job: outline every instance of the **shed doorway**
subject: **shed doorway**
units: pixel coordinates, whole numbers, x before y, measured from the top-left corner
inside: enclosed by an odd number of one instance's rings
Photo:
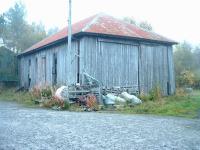
[[[28,63],[29,61],[28,66],[28,88],[30,88],[31,84],[31,59],[29,59]]]
[[[57,55],[55,52],[53,55],[53,59],[52,72],[52,85],[56,85],[57,83]]]
[[[46,84],[46,56],[43,56],[42,59],[42,80],[43,84]]]
[[[128,44],[124,43],[106,42],[101,42],[100,45],[100,61],[99,66],[102,76],[100,79],[105,86],[134,86],[138,87],[138,70],[139,72],[138,65],[138,61],[139,49],[137,45]]]

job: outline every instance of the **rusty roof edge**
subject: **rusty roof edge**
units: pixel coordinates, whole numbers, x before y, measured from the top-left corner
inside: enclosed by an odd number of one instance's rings
[[[148,39],[135,37],[123,36],[116,35],[106,34],[99,33],[85,32],[80,32],[73,34],[73,36],[78,37],[90,35],[88,36],[98,36],[107,37],[118,38],[131,40],[144,41],[146,42],[157,43],[165,44],[174,45],[179,43],[175,41],[163,41]],[[67,36],[63,38],[55,41],[53,42],[38,48],[34,49],[33,49],[30,51],[23,52],[17,55],[19,57],[25,55],[26,55],[37,52],[39,50],[41,50],[48,47],[52,46],[56,44],[63,43],[61,42],[67,41]],[[72,39],[77,40],[77,39],[72,37]]]
[[[76,34],[76,36],[87,35],[93,35],[100,36],[109,37],[116,38],[120,38],[132,40],[144,41],[149,42],[153,43],[152,42],[156,43],[171,44],[171,45],[178,44],[178,42],[170,40],[171,41],[157,40],[149,39],[136,37],[128,36],[113,35],[109,34],[96,33],[88,32],[80,32]]]
[[[171,41],[173,43],[177,44],[179,43],[167,37],[153,31],[145,31],[148,32],[155,35],[155,36],[159,36],[165,39],[167,40],[165,41]]]
[[[47,39],[52,37],[66,29],[68,27],[66,27],[62,29],[56,33],[45,38],[38,42],[34,44],[30,47],[24,50],[22,53],[18,54],[19,56],[25,54],[26,53],[30,53],[28,52],[32,53],[29,51],[34,51],[35,49],[39,49],[45,47],[47,45],[51,45],[51,43],[57,43],[55,42],[64,39],[62,38],[47,44],[40,47],[31,49],[31,48],[37,44],[46,40]],[[98,14],[94,15],[97,16],[91,21],[90,21],[89,25],[84,26],[80,31],[81,32],[85,31],[86,30],[97,20],[98,20],[99,17],[103,15]],[[64,38],[65,38],[68,36],[66,35]],[[76,34],[75,32],[74,34]]]
[[[64,42],[66,40],[67,42],[67,37],[62,38],[60,39],[50,43],[46,45],[44,45],[41,47],[36,48],[29,51],[25,51],[17,55],[19,57],[25,55],[31,54],[43,49],[54,45],[57,44]]]

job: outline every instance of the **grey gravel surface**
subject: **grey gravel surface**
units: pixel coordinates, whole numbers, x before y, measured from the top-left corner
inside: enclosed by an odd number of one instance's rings
[[[95,113],[81,113],[62,111],[57,111],[40,109],[26,108],[13,103],[4,102],[0,102],[0,150],[27,150],[31,149],[35,150],[39,149],[50,150],[62,149],[67,150],[77,150],[81,149],[86,150],[94,150],[103,149],[114,150],[118,149],[123,150],[129,150],[133,149],[144,150],[148,149],[165,150],[171,149],[190,150],[200,150],[200,119],[188,119],[172,117],[165,117],[145,115],[123,115],[117,114]]]

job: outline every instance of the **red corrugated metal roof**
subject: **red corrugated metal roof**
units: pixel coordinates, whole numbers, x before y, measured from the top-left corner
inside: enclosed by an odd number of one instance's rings
[[[121,20],[115,18],[108,15],[103,14],[99,14],[94,16],[93,16],[78,22],[72,25],[72,34],[75,34],[81,32],[93,33],[111,35],[118,36],[131,37],[135,38],[146,39],[156,41],[161,41],[169,43],[175,43],[174,41],[152,32],[148,32],[143,30],[135,25],[129,24]],[[23,52],[25,53],[32,50],[40,48],[58,40],[62,39],[67,37],[67,27],[57,33],[49,37],[48,37],[32,46]]]

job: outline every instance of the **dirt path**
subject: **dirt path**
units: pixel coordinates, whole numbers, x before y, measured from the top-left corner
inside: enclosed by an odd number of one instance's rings
[[[61,111],[53,111],[49,110],[25,108],[16,104],[4,102],[0,102],[0,150],[12,150],[14,149],[18,150],[35,149],[33,150],[42,149],[47,149],[51,150],[60,149],[66,150],[70,149],[77,150],[82,149],[87,150],[109,149],[113,150],[120,149],[126,150],[135,149],[140,150],[159,149],[165,149],[196,150],[200,150],[200,119],[189,119],[170,117],[163,117],[139,115],[123,115],[115,114],[93,113],[80,113]]]

